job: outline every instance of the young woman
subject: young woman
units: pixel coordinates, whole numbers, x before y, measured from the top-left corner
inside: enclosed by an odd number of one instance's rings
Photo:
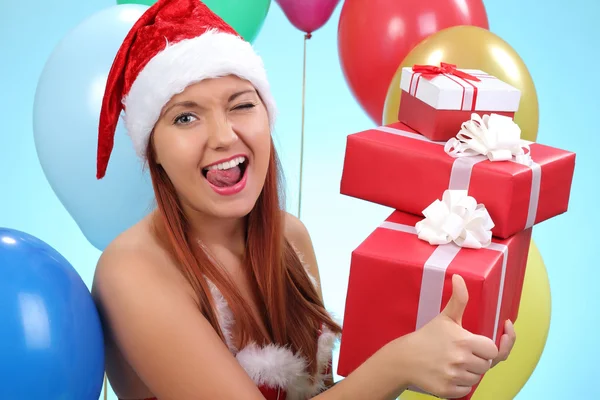
[[[125,110],[125,123],[137,154],[148,164],[158,208],[113,241],[103,253],[97,267],[93,291],[105,328],[108,378],[120,399],[196,400],[201,399],[278,400],[393,399],[411,385],[445,398],[465,396],[491,366],[507,357],[514,342],[514,332],[509,322],[499,350],[490,339],[470,334],[459,326],[468,295],[462,278],[454,277],[454,295],[444,311],[424,328],[387,344],[352,374],[334,386],[331,373],[331,351],[342,330],[324,308],[319,285],[319,272],[309,233],[298,219],[282,211],[278,162],[271,135],[275,118],[275,107],[261,60],[246,42],[198,0],[159,0],[137,21],[118,52],[108,78],[99,127],[98,178],[105,176],[116,127],[121,111]]]

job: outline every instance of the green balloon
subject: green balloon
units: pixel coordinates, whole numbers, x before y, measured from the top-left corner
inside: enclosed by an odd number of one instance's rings
[[[204,0],[203,2],[215,13],[218,15],[230,25],[246,40],[252,43],[257,36],[269,11],[271,0]],[[117,4],[140,4],[150,6],[154,4],[157,0],[117,0]]]
[[[142,5],[151,6],[157,1],[155,0],[117,0],[117,4],[138,4]]]
[[[247,41],[253,42],[261,29],[270,7],[271,0],[204,0],[204,3],[214,12],[218,15],[230,25]]]

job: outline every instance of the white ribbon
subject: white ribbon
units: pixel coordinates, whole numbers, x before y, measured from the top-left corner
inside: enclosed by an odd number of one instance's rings
[[[441,201],[437,199],[423,211],[424,219],[418,222],[415,226],[419,239],[426,241],[433,245],[441,245],[453,242],[460,247],[478,249],[486,247],[491,243],[492,235],[491,230],[494,224],[487,210],[483,204],[477,204],[476,200],[467,194],[467,190],[445,190]]]
[[[447,141],[445,145],[445,152],[454,157],[465,157],[477,155],[487,156],[490,161],[506,161],[511,160],[524,165],[531,165],[529,146],[530,142],[521,139],[521,130],[512,118],[493,113],[482,117],[473,112],[470,120],[463,123],[457,136]]]

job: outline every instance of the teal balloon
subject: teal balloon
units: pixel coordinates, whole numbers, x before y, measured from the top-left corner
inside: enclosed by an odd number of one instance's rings
[[[155,2],[156,4],[156,0],[117,0],[117,4],[119,5],[126,4],[137,4],[139,5],[152,6]]]
[[[73,218],[88,241],[99,250],[103,250],[113,239],[148,213],[152,206],[153,192],[150,178],[136,154],[122,122],[118,124],[115,136],[115,144],[106,176],[103,180],[96,180],[96,159],[99,117],[106,80],[115,56],[126,34],[148,7],[140,5],[114,5],[97,13],[84,20],[61,40],[49,57],[40,76],[35,94],[33,112],[33,132],[38,158],[47,180],[58,198]]]
[[[252,43],[256,38],[262,27],[270,7],[271,0],[204,0],[205,4],[231,26],[246,40]]]
[[[246,40],[252,43],[258,35],[270,8],[271,0],[202,0],[212,11],[218,15],[231,26]],[[153,5],[157,1],[153,0],[117,0],[117,4],[141,4],[149,6]]]

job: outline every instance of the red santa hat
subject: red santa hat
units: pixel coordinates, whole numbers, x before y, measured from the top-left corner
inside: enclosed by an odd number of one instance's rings
[[[182,92],[189,85],[206,79],[230,75],[235,75],[252,83],[266,105],[272,130],[274,123],[276,109],[262,60],[255,52],[251,44],[243,39],[224,21],[199,0],[159,0],[142,15],[126,36],[115,58],[108,77],[100,115],[97,157],[97,178],[101,179],[105,174],[113,147],[115,131],[120,114],[123,110],[125,125],[138,156],[144,158],[149,136],[164,106],[175,95]]]

